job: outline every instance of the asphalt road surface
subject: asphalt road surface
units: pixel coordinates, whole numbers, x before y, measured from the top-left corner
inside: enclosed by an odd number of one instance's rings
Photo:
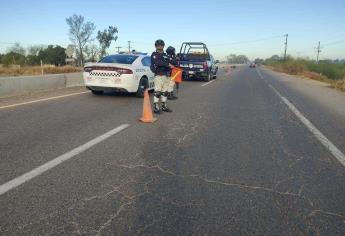
[[[178,100],[170,102],[173,113],[159,115],[156,124],[143,124],[138,122],[142,108],[142,100],[132,96],[107,94],[96,96],[77,88],[0,100],[0,235],[345,235],[345,93],[330,89],[320,82],[298,79],[261,68],[251,69],[243,66],[231,71],[221,70],[217,79],[210,83],[188,81],[182,84]],[[26,103],[38,99],[43,99],[33,103]]]

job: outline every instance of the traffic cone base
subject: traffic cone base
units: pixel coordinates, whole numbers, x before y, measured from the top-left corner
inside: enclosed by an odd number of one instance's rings
[[[149,96],[148,90],[146,89],[144,93],[143,111],[143,116],[139,119],[141,122],[148,123],[152,123],[156,121],[158,119],[153,117],[152,109]]]
[[[140,118],[139,120],[144,123],[153,123],[158,120],[157,119],[157,118],[148,119]]]

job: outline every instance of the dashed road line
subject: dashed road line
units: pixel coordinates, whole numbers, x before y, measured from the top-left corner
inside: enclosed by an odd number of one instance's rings
[[[35,100],[21,103],[14,104],[2,106],[0,108],[1,109],[9,108],[14,107],[25,105],[41,102],[46,101],[62,98],[67,97],[74,96],[82,94],[89,93],[89,91],[84,91],[86,92],[81,92],[75,93],[64,95],[58,96],[47,98]]]
[[[122,131],[130,126],[129,124],[122,124],[116,128],[109,131],[100,136],[99,136],[80,146],[60,156],[59,156],[52,160],[26,173],[7,182],[1,185],[0,186],[0,195],[1,195],[17,187],[34,178],[55,167],[64,162],[85,151],[116,134]]]
[[[210,84],[216,80],[212,80],[208,82],[200,86],[206,86]]]

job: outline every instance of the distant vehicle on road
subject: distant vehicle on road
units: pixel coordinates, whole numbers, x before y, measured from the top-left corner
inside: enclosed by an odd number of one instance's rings
[[[95,95],[99,95],[109,91],[114,92],[122,92],[135,93],[137,97],[143,97],[145,89],[154,90],[154,74],[150,71],[151,59],[147,54],[139,53],[129,53],[127,54],[118,54],[106,56],[97,63],[89,63],[84,66],[83,76],[86,87]]]
[[[209,52],[207,47],[205,43],[199,42],[184,42],[181,46],[178,56],[180,60],[179,65],[183,70],[183,78],[186,79],[192,78],[197,79],[202,79],[205,81],[209,81],[212,79],[216,78],[218,67],[216,64],[220,61],[215,61],[213,57]]]
[[[249,67],[252,68],[256,68],[256,64],[254,63],[250,63]]]

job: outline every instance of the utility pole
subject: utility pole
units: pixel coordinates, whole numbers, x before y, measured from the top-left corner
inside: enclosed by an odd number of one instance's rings
[[[131,41],[128,41],[128,51],[130,54],[131,50]]]
[[[285,49],[284,56],[284,60],[286,60],[287,54],[287,48],[288,38],[288,34],[286,34],[284,35],[285,39]]]
[[[118,48],[117,49],[118,54],[120,52],[120,48],[123,48],[120,46],[114,48]]]
[[[318,47],[316,48],[317,52],[317,65],[319,62],[319,55],[321,51],[320,40],[318,43]]]

